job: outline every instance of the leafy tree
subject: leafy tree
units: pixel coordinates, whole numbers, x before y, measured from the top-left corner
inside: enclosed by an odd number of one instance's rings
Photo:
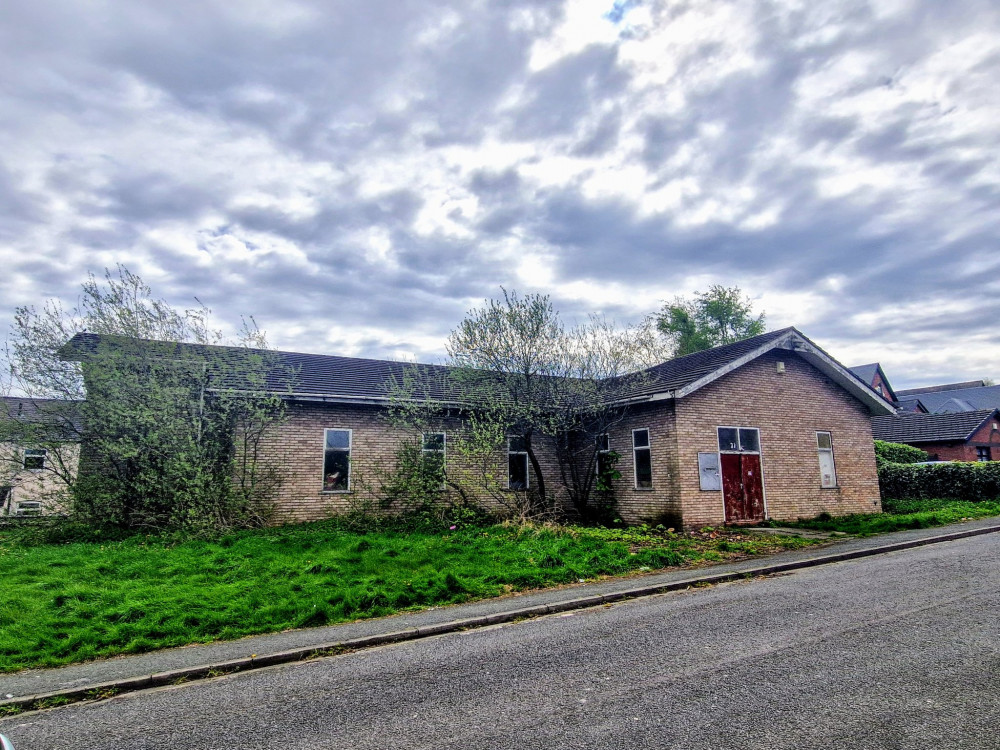
[[[601,436],[613,429],[626,415],[622,399],[646,377],[640,370],[663,357],[662,343],[645,328],[620,328],[597,316],[576,327],[566,329],[547,295],[524,295],[502,289],[502,298],[487,300],[484,306],[470,311],[448,338],[449,367],[446,371],[415,367],[407,383],[397,385],[392,413],[395,420],[424,430],[431,424],[443,430],[448,413],[454,418],[454,404],[462,405],[461,429],[449,435],[449,484],[471,498],[487,490],[494,500],[520,516],[558,515],[565,502],[584,514],[596,485],[614,475],[597,471]],[[508,440],[527,458],[528,488],[510,493],[506,487]],[[550,487],[541,463],[547,453],[554,456],[559,466],[558,487]],[[473,490],[462,486],[465,481],[477,486]],[[429,394],[451,394],[446,399]]]
[[[49,300],[40,311],[30,307],[18,307],[6,348],[11,382],[32,399],[48,398],[49,411],[64,430],[44,447],[58,451],[70,442],[82,444],[79,476],[66,476],[74,515],[98,526],[128,529],[217,528],[263,524],[278,476],[259,450],[266,431],[283,416],[283,400],[273,392],[273,361],[266,349],[266,340],[251,318],[244,323],[237,349],[215,347],[224,337],[207,325],[209,310],[203,306],[179,311],[152,295],[151,289],[123,265],[106,272],[102,280],[89,275],[78,305],[69,311]],[[4,430],[22,429],[7,419]]]
[[[682,356],[717,346],[731,343],[765,333],[765,313],[754,316],[750,298],[743,296],[739,287],[725,287],[714,284],[706,293],[695,292],[695,299],[676,298],[673,303],[665,305],[655,317],[657,327],[675,346],[674,356]]]

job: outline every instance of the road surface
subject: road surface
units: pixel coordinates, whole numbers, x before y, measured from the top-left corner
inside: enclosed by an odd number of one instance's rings
[[[186,748],[198,749],[309,748],[702,748],[807,749],[1000,748],[1000,534],[991,534],[756,580],[657,596],[609,606],[124,696],[97,704],[82,704],[1,720],[0,728],[20,750]]]

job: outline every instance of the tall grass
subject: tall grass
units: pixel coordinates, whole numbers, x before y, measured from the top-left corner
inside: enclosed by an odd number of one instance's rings
[[[382,529],[368,533],[358,533],[333,522],[238,533],[215,540],[174,541],[139,537],[112,542],[78,542],[26,545],[8,534],[0,536],[0,671],[52,666],[191,643],[342,622],[604,576],[777,551],[810,543],[801,539],[748,537],[734,533],[678,535],[656,530],[512,526],[442,529]]]

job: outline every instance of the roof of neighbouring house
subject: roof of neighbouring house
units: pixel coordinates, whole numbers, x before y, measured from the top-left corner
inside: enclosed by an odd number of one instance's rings
[[[446,401],[460,401],[461,384],[449,376],[456,370],[443,366],[277,351],[265,351],[182,343],[140,342],[142,346],[153,348],[160,357],[194,356],[238,362],[240,357],[257,356],[268,358],[268,390],[298,399],[346,402],[385,402],[392,385],[416,380],[419,384],[417,398]],[[892,407],[869,388],[862,385],[852,374],[794,328],[785,328],[733,343],[673,359],[634,375],[621,377],[615,400],[637,402],[667,398],[681,398],[769,351],[779,349],[794,351],[865,403],[871,413],[891,413]],[[102,340],[116,342],[115,338],[84,333],[75,335],[62,350],[67,359],[80,359],[95,351]]]
[[[900,395],[910,396],[919,394],[958,390],[983,387],[987,384],[982,380],[974,380],[957,383],[943,384],[906,389],[899,391]]]
[[[938,390],[914,389],[897,393],[901,403],[912,401],[919,395],[919,401],[932,413],[966,411],[1000,408],[1000,386],[979,386],[964,388],[950,388]]]
[[[7,418],[23,423],[52,425],[64,430],[68,439],[78,435],[81,430],[80,402],[71,400],[25,397],[9,397],[0,397],[0,407]]]
[[[874,417],[872,421],[873,436],[879,440],[901,443],[924,443],[966,441],[988,420],[1000,414],[997,409],[987,409],[950,413],[935,413],[929,414],[907,413],[890,416]]]
[[[892,387],[884,371],[881,367],[880,363],[876,362],[847,368],[868,386],[873,388],[873,382],[877,373],[881,377],[881,381],[887,391],[888,399],[894,402],[897,400],[898,393]]]
[[[850,367],[849,370],[856,375],[867,384],[871,383],[875,375],[880,368],[879,363],[870,363],[863,365]]]

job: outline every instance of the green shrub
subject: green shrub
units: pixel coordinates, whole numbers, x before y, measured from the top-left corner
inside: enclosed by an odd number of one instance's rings
[[[954,462],[928,465],[909,465],[897,463],[881,463],[878,469],[880,489],[883,500],[910,500],[940,498],[980,502],[1000,499],[1000,462],[983,462],[979,463]]]
[[[908,445],[878,440],[874,440],[876,457],[880,458],[888,462],[900,464],[913,464],[929,460],[928,454],[924,451]]]

